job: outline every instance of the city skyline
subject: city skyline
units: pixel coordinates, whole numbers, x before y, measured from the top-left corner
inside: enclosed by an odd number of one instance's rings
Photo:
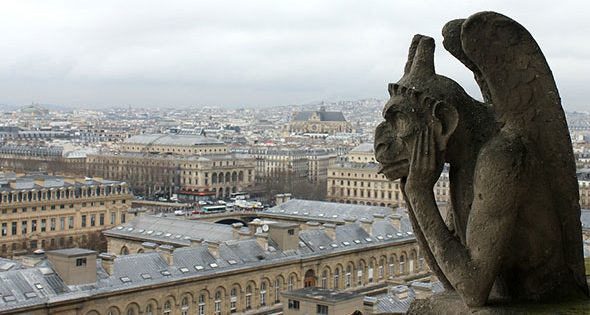
[[[443,11],[435,2],[407,3],[378,1],[365,6],[359,1],[278,3],[266,1],[198,3],[126,2],[123,6],[115,2],[73,2],[49,3],[27,1],[4,5],[5,16],[0,23],[0,48],[4,52],[0,64],[1,104],[17,106],[34,102],[82,108],[101,108],[113,106],[154,107],[183,107],[199,105],[237,107],[267,106],[311,103],[326,100],[344,100],[368,98],[387,98],[386,83],[398,81],[411,38],[416,33],[433,36],[438,44],[435,60],[438,72],[456,80],[474,97],[481,98],[471,73],[442,48],[440,31],[445,22],[454,18],[464,18],[477,11],[494,10],[520,21],[537,39],[553,71],[566,110],[587,111],[582,85],[590,67],[588,43],[581,40],[590,23],[583,16],[585,10],[577,4],[566,2],[556,6],[548,1],[516,4],[503,1],[480,3],[452,0]]]

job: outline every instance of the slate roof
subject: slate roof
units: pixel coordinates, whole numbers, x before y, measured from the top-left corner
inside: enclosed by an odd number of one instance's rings
[[[307,229],[299,232],[299,246],[296,250],[281,251],[273,240],[269,238],[267,250],[260,246],[256,239],[230,240],[219,242],[219,257],[214,257],[206,243],[178,248],[172,252],[171,264],[168,263],[163,252],[153,252],[120,256],[113,260],[113,275],[108,275],[101,266],[101,259],[97,259],[97,283],[67,286],[53,271],[50,262],[29,269],[11,270],[0,273],[0,312],[26,305],[35,305],[79,298],[87,299],[94,295],[147,286],[162,283],[169,283],[188,278],[196,280],[203,277],[224,272],[253,268],[284,262],[296,261],[308,257],[320,257],[328,253],[358,250],[364,250],[373,246],[392,246],[396,243],[414,241],[407,218],[402,218],[402,231],[395,230],[388,219],[376,219],[372,224],[372,236],[361,227],[360,221],[336,226],[335,239],[331,239],[326,232],[325,227]],[[216,231],[224,232],[226,227],[220,224],[197,222],[178,219],[143,216],[124,225],[126,233],[129,227],[147,224],[156,229],[169,229],[175,233],[191,234],[193,229],[211,236],[219,237]],[[325,209],[331,208],[320,202],[319,206]],[[335,204],[339,207],[346,207],[350,205]],[[38,289],[34,283],[39,283],[42,288]]]
[[[27,190],[36,189],[59,188],[90,186],[94,185],[96,186],[100,185],[121,184],[125,182],[100,179],[100,180],[90,178],[82,182],[77,181],[75,182],[68,182],[66,177],[41,174],[36,174],[34,175],[29,175],[13,177],[9,175],[5,177],[0,175],[0,191]],[[13,188],[8,185],[9,181],[16,181]],[[42,180],[44,181],[35,183],[35,180]]]
[[[353,153],[374,153],[374,147],[373,143],[362,143],[354,148],[349,152]]]
[[[346,120],[342,112],[333,112],[323,111],[319,110],[321,111],[303,111],[296,113],[293,119],[293,121],[306,121],[310,120],[310,119],[315,112],[320,117],[320,121],[346,121]]]
[[[316,220],[321,221],[331,221],[344,222],[344,218],[348,217],[357,219],[364,218],[372,219],[376,215],[386,216],[394,213],[392,209],[387,207],[337,203],[311,200],[292,199],[284,203],[268,209],[264,211],[265,217],[287,218],[297,218],[301,220],[307,220],[312,221]]]
[[[203,221],[179,219],[172,217],[164,217],[153,215],[143,215],[133,219],[127,223],[120,225],[104,232],[105,236],[136,238],[157,243],[161,243],[174,244],[182,246],[186,246],[190,245],[190,239],[202,239],[210,241],[223,241],[232,239],[232,227],[228,225],[218,224]]]
[[[187,135],[165,134],[142,134],[128,138],[125,142],[129,144],[156,145],[169,145],[182,146],[205,145],[223,145],[223,142],[217,139],[199,135]]]

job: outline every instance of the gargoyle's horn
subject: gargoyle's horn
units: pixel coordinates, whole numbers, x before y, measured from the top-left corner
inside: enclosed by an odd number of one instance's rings
[[[416,34],[413,38],[409,49],[408,57],[404,70],[404,75],[408,75],[411,71],[412,65],[418,44],[423,36],[423,35]]]
[[[411,67],[410,76],[414,76],[429,77],[435,75],[434,60],[434,52],[435,46],[433,38],[419,35],[416,35],[421,37],[417,46]]]

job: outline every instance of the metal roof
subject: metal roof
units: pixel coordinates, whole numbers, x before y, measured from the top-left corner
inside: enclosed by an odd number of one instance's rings
[[[219,224],[195,220],[178,219],[173,217],[166,217],[151,215],[143,215],[133,219],[127,223],[120,225],[104,232],[106,236],[130,237],[158,243],[168,243],[182,245],[190,245],[190,239],[203,239],[209,241],[223,241],[232,239],[232,227],[228,225]]]
[[[157,145],[169,145],[182,146],[205,145],[223,145],[224,143],[217,139],[199,135],[187,135],[165,134],[142,134],[128,138],[125,142],[129,144]]]

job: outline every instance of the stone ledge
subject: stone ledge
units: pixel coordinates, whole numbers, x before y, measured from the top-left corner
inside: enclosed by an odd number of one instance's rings
[[[410,307],[407,313],[409,315],[469,315],[473,314],[478,315],[510,315],[514,314],[521,315],[528,314],[551,315],[561,315],[590,314],[590,300],[584,301],[565,302],[557,304],[541,304],[537,303],[513,305],[504,305],[490,306],[468,309],[456,292],[446,292],[437,294],[423,300],[416,300]]]

